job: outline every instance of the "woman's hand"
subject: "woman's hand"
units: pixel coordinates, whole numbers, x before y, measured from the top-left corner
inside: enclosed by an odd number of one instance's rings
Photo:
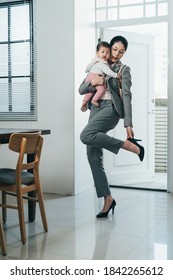
[[[103,85],[105,82],[105,80],[103,76],[95,75],[95,77],[91,80],[91,84],[92,86]]]
[[[127,139],[129,138],[133,138],[134,136],[134,132],[132,128],[133,127],[126,127]]]

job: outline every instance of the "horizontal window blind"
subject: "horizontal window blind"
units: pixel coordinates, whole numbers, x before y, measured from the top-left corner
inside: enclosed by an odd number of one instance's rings
[[[26,1],[14,1],[2,3],[0,1],[0,120],[9,121],[16,120],[20,121],[24,120],[36,120],[37,116],[36,103],[36,55],[35,48],[36,46],[34,32],[35,26],[33,14],[33,5],[32,0]]]
[[[160,105],[156,103],[157,106],[155,108],[155,171],[158,172],[167,172],[167,108],[166,99],[162,99],[164,100],[161,100]]]

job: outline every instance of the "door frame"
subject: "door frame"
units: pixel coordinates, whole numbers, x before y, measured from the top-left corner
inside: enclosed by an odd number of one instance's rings
[[[168,12],[168,16],[165,16],[157,20],[151,19],[145,19],[142,23],[140,19],[130,20],[122,20],[119,24],[116,20],[116,26],[128,25],[132,25],[136,24],[136,25],[161,22],[167,22],[168,24],[168,35],[169,39],[168,44],[168,89],[167,87],[168,93],[168,104],[167,111],[168,109],[167,122],[167,155],[167,192],[172,193],[173,193],[173,147],[172,143],[173,135],[173,19],[170,12],[169,11],[173,11],[173,2],[170,0],[168,0]],[[96,32],[96,43],[98,37],[99,39],[103,28],[115,27],[115,21],[107,23],[97,23]]]

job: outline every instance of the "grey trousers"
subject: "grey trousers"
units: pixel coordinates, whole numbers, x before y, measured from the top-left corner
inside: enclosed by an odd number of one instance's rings
[[[103,153],[102,149],[105,149],[117,154],[119,150],[123,145],[124,141],[109,136],[109,135],[105,134],[110,130],[116,127],[120,119],[113,105],[111,100],[101,100],[99,108],[92,106],[88,123],[81,133],[80,138],[83,143],[87,145],[87,155],[93,177],[97,195],[99,197],[103,197],[111,194],[107,178],[105,172],[103,164]]]

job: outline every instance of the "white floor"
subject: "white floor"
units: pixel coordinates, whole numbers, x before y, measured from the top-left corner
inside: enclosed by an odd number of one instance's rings
[[[114,216],[110,214],[108,218],[99,220],[94,217],[102,207],[102,199],[97,200],[94,187],[74,197],[61,197],[57,195],[45,194],[45,203],[49,227],[48,233],[43,232],[42,225],[40,219],[39,210],[37,207],[37,218],[35,222],[26,224],[28,239],[26,244],[22,245],[20,241],[19,228],[17,222],[17,213],[13,210],[9,210],[8,217],[8,221],[4,228],[7,245],[7,256],[3,257],[0,251],[0,259],[7,260],[35,259],[40,260],[46,259],[51,260],[93,260],[102,260],[106,259],[113,260],[157,260],[161,259],[165,260],[169,259],[173,260],[173,195],[165,192],[159,192],[139,190],[119,189],[112,188],[112,193],[117,202]]]
[[[141,182],[141,180],[137,182],[132,184],[128,184],[128,188],[129,187],[140,189],[142,188],[143,189],[161,190],[167,190],[167,173],[155,173],[153,179],[148,180],[148,178],[146,178],[145,182],[143,179]]]

